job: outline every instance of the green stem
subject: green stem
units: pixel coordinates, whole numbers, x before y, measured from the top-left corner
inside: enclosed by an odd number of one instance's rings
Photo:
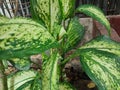
[[[8,90],[7,82],[7,78],[4,72],[5,72],[4,66],[2,62],[2,60],[0,60],[0,90]]]
[[[78,52],[75,52],[75,53],[71,55],[65,59],[64,60],[64,61],[60,62],[62,63],[60,64],[64,66],[67,62],[73,58],[78,57],[80,55],[76,53]]]

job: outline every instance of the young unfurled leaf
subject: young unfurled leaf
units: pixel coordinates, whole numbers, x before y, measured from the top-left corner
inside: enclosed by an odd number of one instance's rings
[[[15,18],[17,19],[12,19],[7,22],[1,23],[0,24],[0,59],[5,59],[16,58],[20,58],[27,57],[31,55],[40,53],[45,51],[49,49],[57,46],[57,43],[56,43],[54,38],[51,35],[43,26],[36,22],[30,19],[20,18]]]
[[[77,10],[78,11],[83,13],[89,16],[98,21],[104,25],[108,31],[109,35],[110,33],[110,24],[108,20],[106,18],[102,11],[98,8],[92,5],[82,5],[78,7]]]
[[[77,52],[78,55],[79,53],[81,58],[80,60],[83,67],[85,71],[91,79],[95,82],[99,89],[100,90],[119,90],[120,88],[120,67],[119,69],[120,65],[120,43],[118,43],[109,39],[109,38],[105,36],[100,36],[102,37],[99,37],[94,40],[93,40],[80,48],[79,47],[79,52]]]

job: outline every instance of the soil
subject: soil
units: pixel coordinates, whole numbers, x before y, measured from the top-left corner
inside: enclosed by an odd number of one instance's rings
[[[66,76],[68,81],[76,88],[78,89],[76,90],[98,90],[94,82],[93,83],[91,79],[90,81],[90,79],[85,73],[82,69],[80,63],[79,59],[77,58],[74,59],[70,61],[70,62],[66,64],[65,69]]]

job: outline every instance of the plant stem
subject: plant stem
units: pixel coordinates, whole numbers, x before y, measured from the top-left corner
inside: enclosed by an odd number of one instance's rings
[[[4,66],[1,59],[0,61],[0,90],[8,90],[7,83],[7,78],[4,72],[5,72]]]

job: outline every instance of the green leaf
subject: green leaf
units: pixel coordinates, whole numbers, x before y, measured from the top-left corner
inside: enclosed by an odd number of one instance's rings
[[[18,88],[15,90],[42,90],[41,81],[39,76],[41,75],[37,73],[36,78],[35,76],[34,80],[27,82],[26,83],[22,85]]]
[[[43,66],[43,70],[42,85],[42,89],[45,90],[59,90],[58,86],[60,75],[60,73],[59,68],[60,70],[59,66],[58,61],[59,63],[60,58],[59,54],[54,52],[51,56],[49,60],[47,60],[45,64]]]
[[[40,23],[43,23],[43,26],[45,24],[43,20],[42,22],[42,20],[39,16],[38,10],[36,6],[37,5],[38,5],[36,0],[30,0],[30,9],[32,16],[31,14],[32,18],[33,19]]]
[[[43,26],[36,22],[30,19],[20,18],[15,18],[17,19],[12,19],[7,22],[1,23],[0,24],[0,59],[4,59],[17,58],[21,58],[26,57],[31,55],[40,53],[45,51],[51,48],[55,47],[59,46],[58,45],[55,40],[50,34]]]
[[[75,0],[60,0],[61,4],[62,11],[62,15],[63,19],[69,18],[70,17],[74,14],[75,4]]]
[[[75,88],[68,83],[64,82],[65,83],[60,83],[59,86],[59,90],[77,90]]]
[[[29,90],[43,90],[42,87],[42,82],[41,78],[42,78],[40,74],[37,74],[37,75],[33,82],[32,81],[31,89]]]
[[[15,67],[19,70],[26,70],[30,69],[31,64],[29,59],[27,58],[21,58],[23,59],[17,58],[15,58],[11,60],[14,64]]]
[[[7,85],[7,78],[5,74],[5,68],[4,67],[2,59],[0,62],[0,90],[7,90],[9,88],[5,85]]]
[[[37,16],[33,18],[39,19],[38,18],[42,20],[42,22],[43,20],[45,24],[51,33],[53,32],[52,29],[53,31],[53,27],[55,23],[57,24],[61,23],[62,20],[61,15],[60,3],[59,0],[31,0],[32,6],[31,5],[32,9],[32,13],[34,17],[34,15]]]
[[[120,56],[120,43],[118,42],[116,42],[110,39],[109,37],[105,36],[100,36],[98,37],[94,40],[91,41],[84,45],[85,46],[80,47],[80,49],[87,49],[91,48],[104,51],[107,52],[115,54],[119,56]]]
[[[4,66],[4,68],[6,68],[7,70],[8,66],[8,61],[6,60],[2,60],[2,62]]]
[[[35,81],[34,79],[33,85],[32,85],[30,90],[43,90],[41,84],[41,80],[40,79],[36,79]]]
[[[9,19],[7,17],[0,15],[0,23],[7,22]]]
[[[31,90],[31,85],[33,81],[28,81],[30,82],[26,82],[26,83],[22,85],[18,88],[15,90]]]
[[[59,34],[61,30],[63,27],[61,25],[55,24],[53,28],[54,33],[53,31],[52,36],[57,40],[59,40]]]
[[[113,41],[107,37],[106,36],[102,36],[97,38],[96,39],[91,41],[84,46],[80,48],[79,47],[79,52],[77,52],[77,54],[79,53],[81,58],[81,60],[80,60],[83,67],[85,71],[91,79],[95,82],[99,89],[100,90],[119,90],[120,88],[120,67],[119,69],[120,65],[120,43],[118,43],[114,41]]]
[[[34,80],[37,74],[35,71],[29,70],[27,71],[21,71],[9,76],[8,77],[8,81],[7,79],[8,85],[8,90],[16,90],[26,83],[30,82],[30,81]]]
[[[43,0],[30,0],[31,6],[31,10],[32,18],[33,18],[38,21],[41,20],[47,25],[48,28],[49,25],[49,15],[50,17],[49,12],[50,14],[49,7],[49,1]]]
[[[77,17],[72,19],[71,20],[68,27],[67,33],[67,37],[68,37],[66,41],[65,46],[66,50],[70,50],[71,49],[76,45],[77,45],[82,38],[84,34],[85,31],[83,26],[79,23],[79,19]]]
[[[58,37],[59,35],[59,40],[63,39],[63,38],[66,34],[66,29],[65,31],[64,27],[61,27],[60,31]]]
[[[53,29],[54,31],[52,35],[57,41],[61,42],[64,38],[66,34],[66,31],[62,25],[55,24],[54,28]]]
[[[108,31],[108,32],[110,36],[110,24],[108,20],[106,18],[102,11],[98,8],[92,5],[82,5],[78,7],[77,10],[78,11],[83,13],[89,16],[98,21],[104,25]]]

